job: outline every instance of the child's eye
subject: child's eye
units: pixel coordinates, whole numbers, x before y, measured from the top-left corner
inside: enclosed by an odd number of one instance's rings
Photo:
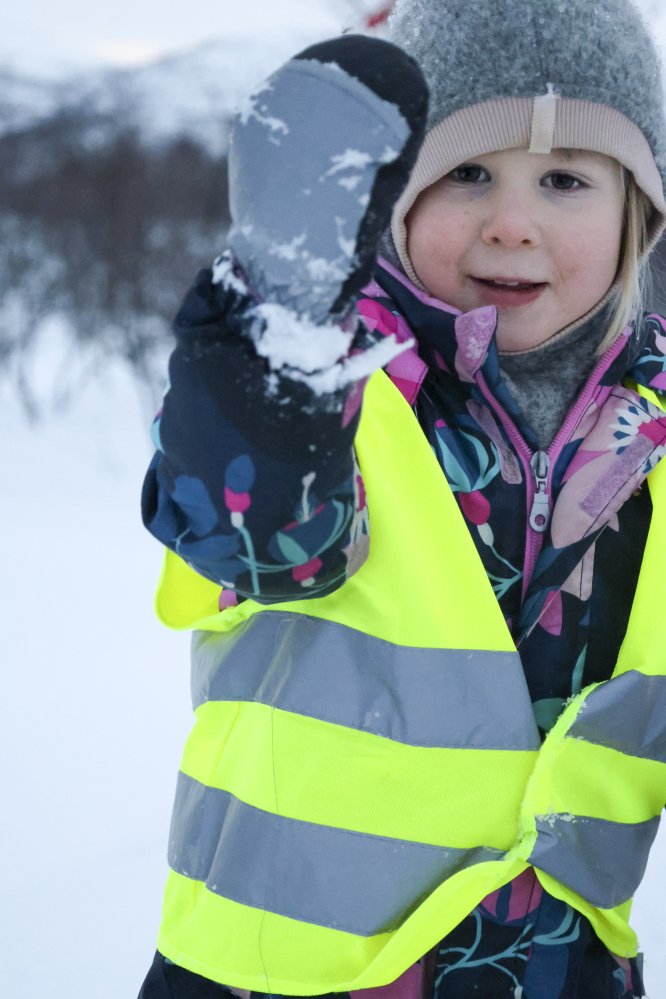
[[[585,184],[577,178],[570,174],[565,172],[554,172],[544,177],[543,182],[544,186],[549,187],[555,190],[564,192],[578,190],[586,186]]]
[[[473,184],[490,179],[487,171],[480,165],[471,163],[467,163],[459,166],[447,174],[448,178],[457,182],[467,184]]]

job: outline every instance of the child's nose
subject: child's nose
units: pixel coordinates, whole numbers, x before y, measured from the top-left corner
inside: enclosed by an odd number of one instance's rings
[[[540,240],[538,224],[528,206],[522,199],[518,198],[504,199],[492,206],[482,226],[482,240],[489,245],[503,245],[508,248],[529,247],[538,245]]]

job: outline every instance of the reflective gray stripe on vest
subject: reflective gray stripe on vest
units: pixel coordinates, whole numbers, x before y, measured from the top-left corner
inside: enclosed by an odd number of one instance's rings
[[[625,754],[666,763],[666,677],[645,675],[637,671],[629,671],[602,684],[587,697],[583,707],[570,731],[570,736],[615,749]]]
[[[169,866],[179,874],[204,882],[210,891],[237,902],[307,922],[366,937],[396,928],[440,883],[459,870],[484,861],[501,859],[505,854],[492,848],[450,849],[354,832],[273,815],[242,802],[225,791],[207,787],[181,773],[178,782],[169,845]]]
[[[540,741],[518,653],[416,648],[396,645],[342,625],[300,614],[265,611],[255,615],[229,633],[198,632],[193,637],[192,695],[195,708],[205,701],[253,701],[416,746],[513,750],[539,750]]]
[[[659,816],[639,824],[625,824],[584,817],[554,815],[537,820],[537,841],[528,861],[573,889],[594,905],[601,908],[611,908],[631,898],[642,879],[647,863],[649,852],[659,827]]]

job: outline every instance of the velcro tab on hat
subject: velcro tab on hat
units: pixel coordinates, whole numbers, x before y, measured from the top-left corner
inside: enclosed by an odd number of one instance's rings
[[[546,154],[552,152],[556,119],[556,107],[559,96],[556,92],[553,83],[548,83],[547,94],[534,97],[530,147],[528,152]]]

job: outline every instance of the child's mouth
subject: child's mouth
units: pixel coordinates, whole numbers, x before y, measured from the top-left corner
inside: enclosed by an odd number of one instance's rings
[[[483,304],[508,307],[526,305],[536,300],[547,287],[547,283],[531,282],[519,279],[504,278],[490,279],[472,277],[471,279],[480,293]]]

